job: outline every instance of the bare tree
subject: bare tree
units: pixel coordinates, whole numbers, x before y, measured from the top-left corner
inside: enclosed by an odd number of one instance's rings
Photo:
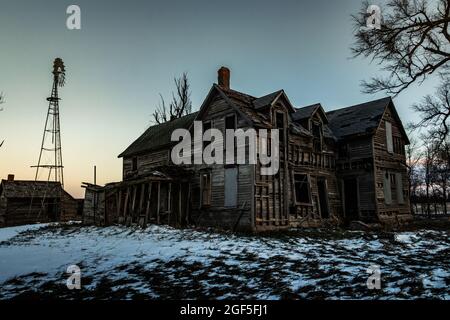
[[[174,81],[176,89],[176,93],[172,92],[172,99],[167,107],[165,100],[160,93],[160,103],[157,108],[153,114],[153,120],[158,124],[174,120],[188,114],[192,112],[192,105],[190,97],[190,87],[188,79],[187,73],[183,73],[181,77],[177,78],[174,78]]]
[[[424,141],[424,170],[425,168],[424,177],[425,186],[426,206],[426,211],[429,218],[431,215],[430,200],[430,190],[434,182],[433,167],[435,153],[434,150],[434,142],[426,136],[422,136],[422,140]]]
[[[446,216],[448,214],[447,210],[448,188],[450,181],[450,144],[447,142],[442,143],[438,140],[435,144],[435,159],[433,168],[434,168],[435,179],[438,186],[437,190],[437,194],[438,198],[442,200],[443,212]]]
[[[382,19],[381,28],[367,28],[369,2],[365,2],[361,11],[352,17],[354,21],[356,41],[351,49],[355,57],[360,56],[368,57],[383,66],[382,70],[389,72],[386,77],[375,77],[368,81],[363,81],[363,91],[367,93],[373,93],[385,90],[388,94],[397,95],[413,83],[422,83],[429,74],[438,73],[442,79],[448,82],[448,77],[450,69],[450,36],[449,32],[450,14],[450,0],[438,0],[431,2],[424,0],[388,0],[387,6],[381,7]]]
[[[450,123],[450,83],[446,82],[441,85],[435,95],[428,95],[424,97],[423,101],[417,104],[413,105],[412,109],[420,114],[420,121],[412,126],[414,129],[427,128],[432,138],[441,144],[448,141],[450,131],[449,127]]]
[[[418,140],[414,137],[410,136],[410,144],[406,146],[406,160],[408,180],[410,196],[415,196],[417,189],[421,183],[420,176],[420,166],[422,158],[422,153],[419,147]]]

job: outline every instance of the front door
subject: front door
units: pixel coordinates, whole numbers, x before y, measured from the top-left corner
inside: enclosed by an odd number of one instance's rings
[[[359,203],[358,194],[358,184],[356,178],[348,178],[344,180],[344,195],[345,211],[345,215],[347,222],[359,219],[359,208],[358,201]]]
[[[321,215],[322,219],[328,219],[329,217],[329,211],[328,198],[326,184],[326,180],[324,179],[318,179],[317,181],[320,210]]]

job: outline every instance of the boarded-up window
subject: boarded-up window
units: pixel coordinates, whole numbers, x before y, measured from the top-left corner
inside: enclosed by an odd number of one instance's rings
[[[309,181],[307,175],[303,174],[295,174],[294,176],[295,192],[296,202],[299,203],[311,203],[310,190]]]
[[[388,172],[385,172],[384,177],[384,181],[383,186],[385,202],[387,204],[391,204],[392,202],[391,187],[391,183],[390,176]]]
[[[387,150],[389,153],[393,153],[393,142],[392,131],[392,127],[391,123],[386,121],[385,123],[386,133],[386,138]]]
[[[400,173],[396,173],[396,188],[397,200],[399,204],[404,204],[403,188],[402,179],[402,174]]]
[[[204,172],[206,173],[201,173],[201,196],[202,206],[210,206],[211,202],[211,174],[208,172]]]
[[[225,207],[236,207],[237,205],[237,187],[238,169],[235,167],[231,168],[226,168],[225,171]]]

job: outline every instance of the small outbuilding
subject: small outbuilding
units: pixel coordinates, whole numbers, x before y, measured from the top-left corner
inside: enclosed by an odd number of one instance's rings
[[[55,222],[75,220],[79,219],[78,201],[62,188],[61,184],[57,182],[45,181],[15,180],[13,175],[8,175],[8,180],[1,180],[0,187],[0,227],[7,227],[42,222]]]

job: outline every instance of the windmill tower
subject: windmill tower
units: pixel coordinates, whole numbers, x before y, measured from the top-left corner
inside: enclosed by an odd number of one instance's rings
[[[58,88],[64,86],[65,80],[65,67],[61,58],[56,58],[54,61],[52,75],[53,73],[53,83],[51,96],[47,98],[49,105],[44,130],[39,158],[37,166],[33,166],[36,170],[35,180],[38,180],[41,169],[46,169],[48,172],[47,181],[51,181],[60,182],[62,187],[64,187],[63,167],[60,131],[59,105]]]

